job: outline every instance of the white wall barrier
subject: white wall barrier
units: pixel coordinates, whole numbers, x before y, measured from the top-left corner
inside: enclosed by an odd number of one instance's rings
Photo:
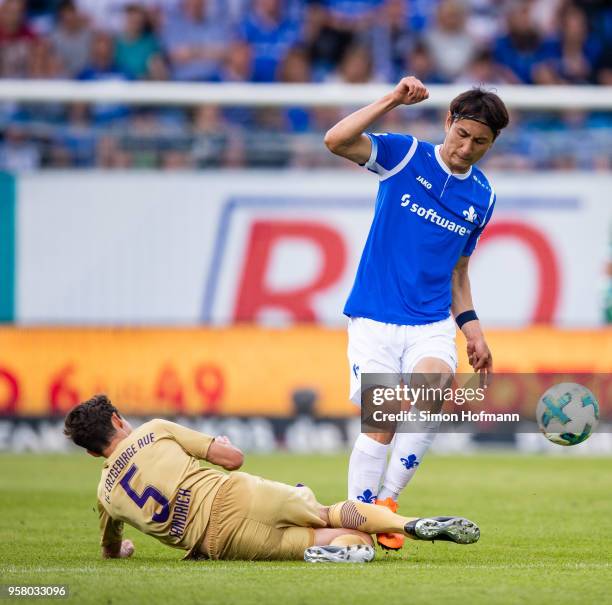
[[[21,324],[193,324],[208,321],[221,324],[241,320],[284,322],[309,319],[335,325],[342,323],[342,308],[350,287],[371,220],[377,181],[374,175],[359,172],[303,171],[257,172],[238,171],[211,173],[39,173],[17,177],[15,320]],[[602,289],[612,211],[608,193],[612,188],[612,175],[547,173],[490,175],[499,197],[496,213],[472,260],[471,275],[477,309],[489,326],[515,326],[540,321],[566,326],[597,326],[601,321]]]

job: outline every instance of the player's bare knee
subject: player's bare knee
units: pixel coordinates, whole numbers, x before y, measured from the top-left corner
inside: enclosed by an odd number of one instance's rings
[[[449,388],[453,382],[454,374],[450,366],[441,359],[433,357],[423,357],[418,362],[411,373],[410,386],[415,389],[422,387],[426,389],[439,389],[443,390]],[[427,410],[434,413],[440,412],[444,402],[441,398],[437,399],[436,397],[421,401],[415,401],[414,403],[419,410]]]
[[[396,421],[386,421],[382,422],[375,420],[374,412],[378,409],[378,404],[374,403],[375,390],[386,387],[373,387],[366,390],[362,395],[362,432],[375,441],[381,444],[388,445],[394,437],[397,426]],[[399,413],[403,402],[399,400],[385,400],[385,412],[392,413]],[[368,432],[368,428],[374,428],[376,432]]]
[[[447,381],[452,377],[453,371],[447,363],[441,359],[434,357],[422,357],[414,367],[412,374],[423,374],[440,375],[440,379]]]

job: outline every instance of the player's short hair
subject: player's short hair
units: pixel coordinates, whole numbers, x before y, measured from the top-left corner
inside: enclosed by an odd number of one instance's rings
[[[481,87],[477,87],[460,94],[451,101],[450,108],[451,117],[453,121],[464,119],[468,119],[480,122],[488,126],[492,131],[495,139],[500,134],[501,130],[507,126],[509,122],[509,118],[507,109],[504,103],[498,95]]]
[[[120,415],[118,411],[105,394],[99,394],[75,407],[66,415],[64,426],[64,434],[76,444],[95,453],[102,454],[104,449],[108,446],[115,432],[111,419],[113,413]]]

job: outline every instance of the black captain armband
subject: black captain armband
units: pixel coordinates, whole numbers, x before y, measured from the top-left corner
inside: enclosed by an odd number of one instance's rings
[[[459,314],[455,319],[457,326],[461,329],[464,324],[470,321],[474,320],[478,320],[478,316],[474,310],[469,310]]]

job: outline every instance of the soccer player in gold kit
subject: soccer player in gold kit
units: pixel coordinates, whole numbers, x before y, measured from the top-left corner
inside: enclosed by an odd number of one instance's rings
[[[386,508],[356,501],[346,501],[327,506],[319,504],[309,487],[294,487],[237,471],[243,463],[243,453],[225,437],[212,437],[162,419],[150,420],[134,430],[105,395],[98,395],[71,410],[65,420],[65,434],[92,455],[105,457],[98,493],[102,554],[106,558],[125,558],[132,555],[134,547],[131,541],[123,539],[123,524],[127,523],[167,545],[187,551],[184,558],[235,559],[257,560],[302,559],[313,562],[367,562],[374,558],[372,534],[382,532],[400,532],[412,539],[429,540],[448,540],[462,544],[477,542],[480,533],[476,524],[460,517],[407,518],[393,513]],[[219,466],[233,473],[200,466],[200,459]]]

